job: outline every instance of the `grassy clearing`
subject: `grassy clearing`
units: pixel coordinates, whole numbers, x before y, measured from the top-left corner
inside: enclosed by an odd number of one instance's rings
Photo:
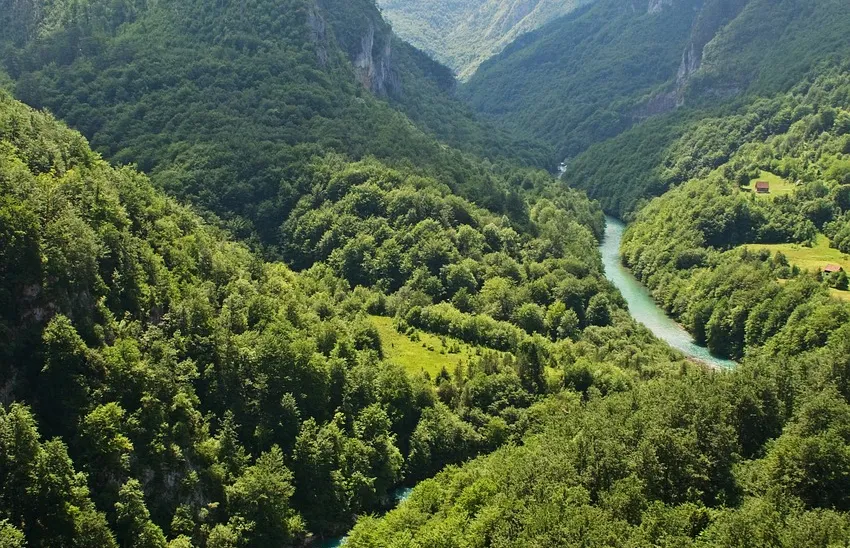
[[[832,288],[831,287],[830,292],[833,297],[839,300],[850,302],[850,291],[844,291]]]
[[[798,244],[750,244],[743,246],[751,251],[767,250],[774,254],[779,251],[786,256],[791,264],[796,265],[802,270],[820,272],[828,264],[836,264],[841,266],[846,272],[850,272],[850,255],[845,254],[834,248],[830,247],[830,241],[824,234],[819,234],[813,247],[808,247]],[[841,300],[850,301],[850,292],[832,289],[831,292],[833,296]]]
[[[751,251],[756,251],[764,249],[769,250],[772,254],[778,251],[782,253],[788,258],[789,262],[796,265],[801,269],[807,271],[820,271],[828,264],[833,263],[841,266],[850,273],[850,255],[844,254],[838,250],[830,247],[830,241],[825,235],[819,234],[813,247],[808,247],[798,244],[750,244],[743,246]]]
[[[401,366],[411,373],[427,372],[433,379],[444,366],[451,374],[458,363],[463,362],[467,363],[476,356],[477,348],[451,338],[438,336],[417,330],[419,341],[414,340],[395,329],[392,318],[373,316],[369,317],[377,329],[380,335],[384,352],[387,359]]]
[[[758,178],[751,180],[750,184],[742,187],[746,191],[754,193],[758,197],[764,199],[790,194],[794,192],[797,188],[795,184],[784,179],[772,173],[763,170]],[[755,190],[756,181],[767,181],[770,185],[770,194],[758,194]]]

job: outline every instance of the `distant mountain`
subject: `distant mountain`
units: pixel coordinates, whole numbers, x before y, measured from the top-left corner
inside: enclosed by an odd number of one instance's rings
[[[682,121],[698,119],[756,96],[769,97],[787,91],[830,60],[845,58],[850,52],[850,3],[828,0],[635,0],[630,2],[600,0],[584,10],[577,11],[517,40],[499,55],[484,63],[460,93],[480,112],[550,142],[572,167],[567,171],[568,179],[600,198],[609,210],[621,212],[631,209],[642,194],[658,194],[665,187],[649,182],[623,202],[617,199],[622,190],[611,186],[633,185],[635,164],[651,165],[679,131]],[[668,115],[629,142],[620,139],[586,161],[579,155],[595,143],[602,143],[654,117]],[[614,165],[615,158],[622,158],[624,151],[631,151],[635,161]]]
[[[531,31],[558,17],[565,15],[596,0],[441,0],[437,2],[429,0],[379,0],[379,4],[396,31],[403,38],[453,69],[463,81],[473,75],[482,62],[501,51],[509,44],[524,33]]]
[[[48,109],[88,137],[94,148],[113,161],[135,163],[171,192],[223,217],[237,235],[254,234],[264,245],[278,246],[280,224],[302,193],[304,167],[312,158],[334,152],[356,159],[373,156],[398,164],[412,165],[450,181],[456,190],[475,188],[476,201],[495,207],[504,202],[504,186],[494,182],[479,158],[487,158],[486,166],[502,161],[548,167],[556,162],[545,146],[517,139],[479,122],[471,111],[453,97],[455,82],[450,71],[394,36],[372,0],[261,0],[251,3],[233,0],[211,4],[200,1],[93,0],[79,3],[0,0],[0,60],[14,82],[14,95],[33,107]]]

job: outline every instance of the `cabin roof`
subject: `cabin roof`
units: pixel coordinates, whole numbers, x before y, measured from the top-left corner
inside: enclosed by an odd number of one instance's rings
[[[823,268],[824,272],[831,273],[842,271],[843,269],[840,265],[834,264],[828,264]]]

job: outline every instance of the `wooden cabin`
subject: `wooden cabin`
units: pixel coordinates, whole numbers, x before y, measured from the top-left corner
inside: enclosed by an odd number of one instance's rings
[[[838,272],[843,271],[843,269],[840,265],[834,264],[828,264],[823,268],[823,272],[829,274],[837,273]]]
[[[762,194],[770,194],[770,186],[769,182],[765,181],[757,181],[755,187],[757,193]]]

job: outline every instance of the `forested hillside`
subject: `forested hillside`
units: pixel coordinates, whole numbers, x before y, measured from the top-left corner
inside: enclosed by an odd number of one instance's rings
[[[748,105],[737,114],[700,121],[671,147],[662,165],[671,185],[688,181],[641,209],[623,244],[623,259],[654,292],[667,309],[679,316],[699,340],[723,355],[741,356],[748,346],[765,344],[776,329],[803,313],[794,311],[798,305],[811,306],[828,292],[818,285],[843,290],[835,294],[843,298],[847,288],[846,274],[839,272],[824,276],[822,270],[831,261],[843,262],[842,253],[850,252],[847,244],[850,185],[850,83],[844,63],[799,86],[784,96]],[[778,285],[775,278],[808,280],[802,293],[800,284]],[[753,182],[769,182],[768,193],[756,193]],[[846,312],[832,313],[831,322],[846,323]],[[822,249],[815,249],[820,242],[830,241],[835,253]],[[770,311],[780,301],[782,310]]]
[[[243,2],[223,2],[211,7],[205,2],[91,2],[74,4],[7,0],[1,4],[4,67],[14,81],[15,96],[35,107],[47,108],[89,137],[94,147],[115,162],[135,162],[154,182],[222,217],[239,237],[255,236],[273,252],[279,247],[279,224],[305,190],[306,166],[314,155],[338,151],[356,160],[371,155],[445,178],[454,190],[496,208],[505,205],[508,187],[497,170],[477,157],[541,166],[554,163],[546,148],[516,140],[477,122],[468,110],[450,96],[454,82],[450,72],[394,37],[371,1],[358,2],[290,0],[281,5],[264,0],[248,6]]]
[[[849,54],[850,8],[846,3],[830,0],[688,0],[624,2],[604,0],[550,24],[510,45],[503,53],[484,64],[461,92],[478,111],[507,122],[511,127],[520,127],[556,146],[560,158],[567,158],[569,182],[589,190],[592,196],[602,199],[606,209],[621,214],[634,208],[637,197],[661,193],[659,187],[629,180],[639,171],[657,164],[658,156],[681,132],[682,123],[712,115],[714,109],[756,96],[771,96],[788,91],[825,61]],[[576,157],[590,146],[621,134],[637,124],[636,132],[592,148],[590,154]],[[667,114],[663,120],[640,124],[650,118]],[[629,161],[621,161],[622,154],[631,154]]]
[[[665,374],[677,357],[627,316],[618,295],[603,278],[593,235],[601,230],[601,211],[578,193],[549,185],[523,199],[516,224],[450,193],[447,184],[369,161],[354,164],[334,155],[311,163],[312,185],[284,225],[288,254],[302,273],[262,259],[156,189],[146,177],[129,168],[113,169],[88,148],[84,138],[1,94],[0,99],[0,270],[2,409],[0,413],[0,518],[3,546],[79,546],[240,546],[297,545],[317,534],[339,534],[359,515],[385,509],[395,488],[510,441],[517,442],[548,419],[546,396],[569,386],[617,393],[638,380]],[[371,317],[393,316],[399,333],[429,332],[478,349],[471,358],[433,378],[384,359],[385,346]]]
[[[467,36],[508,36],[563,9],[567,14],[518,40],[480,69],[462,93],[511,132],[487,124],[456,100],[452,73],[394,35],[372,0],[186,0],[0,0],[0,547],[234,548],[315,546],[350,531],[345,547],[516,546],[822,547],[845,546],[850,535],[850,80],[850,6],[839,0],[597,0],[590,2],[478,2]],[[623,260],[672,316],[715,354],[739,361],[737,369],[721,372],[678,354],[630,316],[623,297],[606,277],[597,247],[604,231],[603,208],[633,220],[622,245]],[[551,178],[552,149],[524,137],[527,130],[572,158],[563,182]],[[395,6],[442,29],[449,22],[396,0]],[[475,6],[446,2],[447,16]],[[403,487],[414,487],[409,499],[393,510]],[[480,56],[498,42],[475,39]]]
[[[824,271],[830,259],[848,266],[847,218],[850,207],[850,82],[846,63],[828,69],[776,99],[755,101],[736,114],[698,121],[669,150],[663,169],[683,182],[639,211],[623,242],[623,259],[665,308],[716,354],[741,359],[738,369],[722,375],[698,369],[638,382],[621,393],[565,392],[554,406],[548,427],[528,437],[522,447],[505,447],[461,467],[451,467],[417,487],[409,500],[383,518],[360,520],[349,540],[350,547],[464,545],[575,546],[816,547],[843,546],[850,537],[850,458],[850,296],[846,271]]]
[[[470,78],[482,62],[499,53],[509,44],[522,35],[542,26],[553,19],[569,13],[596,0],[446,0],[438,2],[431,0],[379,0],[379,5],[397,33],[403,38],[455,71],[462,81]]]

